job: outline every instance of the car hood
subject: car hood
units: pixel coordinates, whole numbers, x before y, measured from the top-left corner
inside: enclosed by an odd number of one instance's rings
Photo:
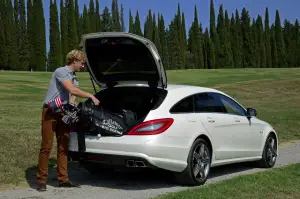
[[[121,84],[143,84],[154,85],[158,87],[165,88],[167,87],[167,77],[160,56],[156,47],[150,40],[130,33],[118,32],[103,32],[99,33],[86,34],[82,36],[80,44],[81,49],[87,54],[87,64],[88,70],[96,83],[101,87],[106,87]]]

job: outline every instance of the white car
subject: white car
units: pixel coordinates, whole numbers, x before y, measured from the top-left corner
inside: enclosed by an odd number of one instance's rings
[[[234,163],[251,161],[260,163],[259,165],[268,168],[274,166],[277,156],[278,138],[276,132],[270,124],[256,118],[256,110],[252,108],[245,108],[235,100],[223,92],[209,88],[195,86],[167,84],[167,77],[157,50],[152,42],[142,37],[128,33],[112,32],[87,34],[82,37],[81,44],[82,50],[87,53],[87,66],[91,76],[95,83],[102,88],[96,95],[100,100],[102,106],[112,110],[119,108],[133,111],[137,116],[135,125],[122,136],[103,136],[89,133],[87,128],[84,134],[85,150],[81,155],[81,160],[89,171],[100,170],[104,164],[113,167],[141,167],[162,169],[174,172],[179,182],[188,185],[200,185],[206,183],[211,167]],[[69,155],[70,160],[78,160],[78,137],[76,131],[72,131],[70,136]]]

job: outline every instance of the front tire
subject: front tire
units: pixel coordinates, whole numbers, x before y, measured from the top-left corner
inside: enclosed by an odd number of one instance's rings
[[[183,172],[179,173],[175,173],[175,177],[178,183],[186,185],[196,186],[205,184],[206,181],[210,172],[211,164],[211,151],[207,142],[199,137],[193,144],[190,150],[187,161],[188,164],[186,168]]]
[[[275,136],[271,134],[267,137],[264,148],[262,155],[262,159],[258,162],[258,166],[264,168],[271,168],[275,165],[277,157],[277,141]]]

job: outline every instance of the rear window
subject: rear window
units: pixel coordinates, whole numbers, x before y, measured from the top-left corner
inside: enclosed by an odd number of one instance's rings
[[[150,52],[145,45],[138,41],[130,38],[113,37],[111,38],[99,38],[87,39],[86,44],[86,51],[88,60],[91,67],[93,71],[96,75],[105,74],[128,73],[149,73],[156,74],[157,70],[156,65]]]

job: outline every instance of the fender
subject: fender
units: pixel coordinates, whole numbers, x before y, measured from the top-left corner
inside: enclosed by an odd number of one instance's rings
[[[276,141],[277,146],[275,147],[277,147],[277,151],[276,151],[278,155],[278,151],[279,141],[277,133],[273,127],[269,124],[267,124],[263,130],[263,137],[261,145],[261,151],[263,151],[263,148],[265,145],[266,140],[269,134],[272,133],[274,134],[277,142]]]

